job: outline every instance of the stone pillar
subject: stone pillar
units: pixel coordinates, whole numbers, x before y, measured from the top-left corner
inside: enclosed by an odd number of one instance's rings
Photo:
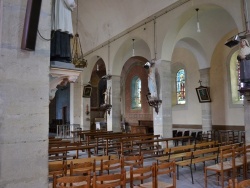
[[[74,124],[74,83],[70,83],[70,124]]]
[[[37,38],[35,51],[20,50],[26,10],[27,1],[0,1],[0,33],[1,36],[0,45],[0,101],[0,188],[43,188],[48,187],[48,150],[49,94],[50,89],[49,85],[50,49],[50,42],[43,40],[37,35]],[[47,0],[42,2],[41,15],[38,26],[39,30],[45,38],[49,38],[51,29],[51,2]]]
[[[73,91],[73,114],[71,118],[73,118],[73,123],[76,124],[80,124],[82,128],[83,122],[82,123],[83,117],[83,113],[86,108],[84,107],[83,109],[83,96],[82,98],[83,90],[83,86],[81,77],[82,74],[78,77],[77,81],[73,84],[70,85],[74,88]]]
[[[163,137],[172,137],[172,105],[171,94],[172,96],[171,89],[171,63],[170,61],[158,60],[156,63],[156,76],[158,79],[159,84],[157,85],[159,93],[159,99],[162,100],[162,105],[161,103],[160,107],[158,115],[153,108],[154,132],[155,135],[159,134]]]
[[[107,80],[107,88],[111,87],[111,94],[110,96],[112,108],[110,114],[111,115],[107,114],[107,129],[108,131],[119,132],[121,131],[121,102],[120,89],[121,91],[120,84],[120,76],[111,76],[113,77],[109,80]]]
[[[247,94],[246,92],[244,95],[244,114],[245,130],[245,135],[246,143],[250,143],[250,93]]]
[[[83,119],[82,122],[81,128],[84,130],[89,130],[91,129],[91,125],[90,110],[91,112],[90,98],[83,97],[82,106],[83,106],[82,109],[83,109],[82,114]],[[90,84],[88,83],[84,84],[82,85],[84,86]],[[87,113],[87,109],[88,107],[88,111]]]
[[[202,128],[203,132],[208,132],[206,131],[212,130],[212,126],[211,109],[211,103],[209,102],[207,103],[201,103],[202,115]],[[210,68],[205,68],[207,69],[201,69],[200,72],[200,79],[202,86],[209,87],[210,85]]]

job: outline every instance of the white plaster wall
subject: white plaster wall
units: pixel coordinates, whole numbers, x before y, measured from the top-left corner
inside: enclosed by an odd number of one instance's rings
[[[212,106],[212,125],[244,125],[244,110],[243,106],[236,107],[232,105],[230,91],[228,87],[230,87],[229,83],[230,79],[227,67],[227,63],[228,57],[232,49],[231,49],[224,45],[224,41],[230,37],[232,33],[227,34],[218,44],[215,49],[212,59],[210,73],[210,78]]]
[[[201,106],[198,100],[195,88],[199,87],[199,83],[198,82],[200,78],[198,63],[195,57],[188,49],[182,48],[175,48],[174,52],[173,53],[172,60],[173,66],[172,64],[173,67],[175,63],[181,63],[185,66],[186,74],[186,104],[184,105],[174,105],[172,109],[173,120],[173,124],[192,124],[196,125],[197,124],[201,125],[202,124],[201,113]]]
[[[48,165],[48,121],[49,115],[48,111],[49,99],[49,55],[50,43],[41,39],[40,37],[37,38],[36,51],[24,51],[20,49],[27,1],[16,1],[2,0],[3,6],[1,13],[2,15],[1,39],[0,78],[0,173],[0,188],[29,188],[33,187],[40,188],[48,187],[47,183]],[[42,5],[39,27],[40,32],[48,39],[50,36],[50,9],[51,5],[49,0],[43,0]]]

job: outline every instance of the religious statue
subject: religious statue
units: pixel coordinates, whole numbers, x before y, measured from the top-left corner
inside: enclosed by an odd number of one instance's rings
[[[151,65],[149,68],[148,81],[148,86],[150,94],[149,98],[150,100],[154,100],[158,99],[157,92],[157,87],[155,73],[155,65]]]
[[[107,88],[103,94],[104,94],[104,104],[108,104],[108,90]]]
[[[53,0],[52,3],[52,17],[51,15],[52,21],[51,42],[51,61],[60,61],[68,63],[72,62],[71,61],[71,53],[70,40],[73,36],[72,13],[73,9],[77,6],[74,0]]]
[[[107,88],[103,94],[104,94],[104,104],[110,104],[110,97],[111,87]]]
[[[240,48],[239,53],[237,57],[237,58],[240,63],[240,81],[244,83],[246,83],[246,87],[250,87],[250,48],[249,43],[247,39],[242,39],[240,42]]]

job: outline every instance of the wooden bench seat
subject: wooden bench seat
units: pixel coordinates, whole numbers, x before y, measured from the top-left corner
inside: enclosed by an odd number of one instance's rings
[[[158,164],[162,162],[169,162],[173,160],[177,161],[182,160],[186,156],[186,152],[189,152],[194,150],[195,146],[195,145],[192,144],[192,145],[179,146],[170,148],[165,148],[164,151],[165,155],[160,157],[157,157],[156,159]]]
[[[189,166],[191,175],[193,185],[194,183],[193,176],[192,165],[194,165],[198,163],[203,163],[205,168],[205,162],[213,160],[216,164],[218,162],[219,148],[220,147],[215,147],[211,148],[207,148],[193,151],[189,152],[186,153],[185,158],[187,158],[187,159],[180,161],[178,161],[175,163],[177,167],[177,179],[179,179],[179,167]]]
[[[49,156],[49,160],[51,161],[56,160],[66,160],[72,158],[72,159],[76,159],[76,155],[57,155],[53,156]]]
[[[106,143],[106,147],[102,144],[97,147],[103,149],[103,153],[106,155],[109,155],[109,152],[116,153],[119,155],[124,155],[123,150],[124,146],[132,148],[138,148],[138,146],[134,144],[136,141],[140,141],[150,139],[158,138],[160,135],[144,135],[140,133],[132,134],[124,134],[124,133],[121,135],[117,135],[109,136],[105,135],[105,137],[103,137],[104,142]]]

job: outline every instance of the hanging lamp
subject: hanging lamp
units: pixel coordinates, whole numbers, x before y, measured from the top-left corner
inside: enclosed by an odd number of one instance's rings
[[[196,8],[197,16],[197,32],[201,32],[200,28],[199,19],[198,13],[199,9],[200,8]]]
[[[134,43],[135,39],[132,39],[133,43],[132,56],[133,58],[135,55]]]
[[[110,64],[109,66],[110,60],[110,41],[108,41],[108,74],[101,77],[103,78],[100,79],[109,80],[112,78],[112,75],[109,74],[110,70],[109,69]]]
[[[78,0],[77,1],[77,8],[76,25],[76,33],[73,38],[72,56],[72,62],[75,66],[77,68],[82,68],[87,67],[87,59],[86,61],[83,57],[83,54],[81,44],[80,38],[78,32],[78,7],[79,3],[78,5]]]

